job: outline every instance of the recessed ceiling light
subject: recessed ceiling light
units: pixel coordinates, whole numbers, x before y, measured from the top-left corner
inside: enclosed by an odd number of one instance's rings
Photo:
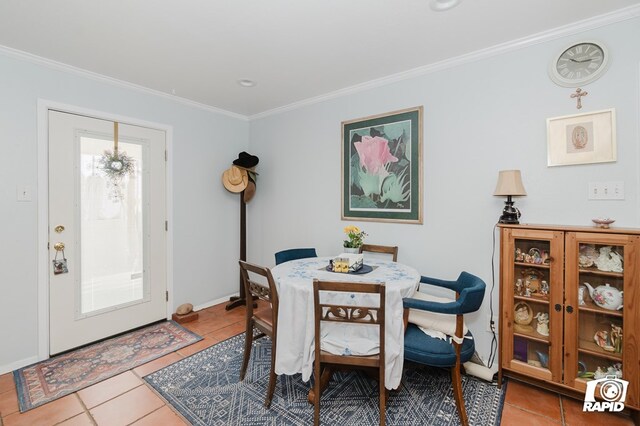
[[[430,6],[432,10],[440,12],[441,11],[445,11],[453,8],[459,4],[460,4],[462,0],[431,0],[430,2]]]
[[[256,86],[256,82],[252,80],[248,79],[241,79],[237,81],[238,84],[243,87],[247,87],[247,88]]]

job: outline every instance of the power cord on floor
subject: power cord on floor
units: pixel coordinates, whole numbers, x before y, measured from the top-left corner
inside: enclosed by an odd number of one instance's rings
[[[490,302],[490,324],[489,324],[492,335],[492,339],[490,349],[490,353],[488,361],[488,368],[492,368],[494,362],[497,355],[497,339],[495,327],[493,305],[493,293],[495,286],[495,262],[496,240],[496,229],[498,226],[497,222],[492,228],[492,245],[491,268],[492,281],[489,300]]]

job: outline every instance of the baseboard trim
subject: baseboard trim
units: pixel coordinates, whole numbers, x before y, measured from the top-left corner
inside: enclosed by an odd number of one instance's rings
[[[39,361],[38,356],[34,356],[20,360],[4,365],[0,366],[0,375],[11,372],[17,369],[30,365]]]
[[[231,297],[238,297],[239,293],[236,292],[227,296],[200,304],[201,305],[194,306],[193,310],[195,311],[199,311],[213,306],[222,303],[228,302]]]

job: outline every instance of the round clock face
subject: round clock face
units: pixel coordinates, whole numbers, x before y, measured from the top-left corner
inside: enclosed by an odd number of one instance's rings
[[[608,63],[609,57],[607,50],[602,44],[590,41],[573,44],[562,51],[552,62],[550,68],[550,75],[553,81],[562,86],[567,87],[576,87],[587,84],[597,79],[606,71]]]

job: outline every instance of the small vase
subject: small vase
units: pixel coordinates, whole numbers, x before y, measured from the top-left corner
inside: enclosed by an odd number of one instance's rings
[[[343,247],[343,253],[359,254],[359,248],[357,248]]]

